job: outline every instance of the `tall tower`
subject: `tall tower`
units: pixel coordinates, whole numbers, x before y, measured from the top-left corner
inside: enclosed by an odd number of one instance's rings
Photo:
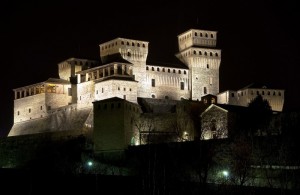
[[[215,48],[217,40],[217,31],[212,31],[193,29],[191,29],[179,35],[178,36],[179,53],[175,56],[184,63],[188,67],[190,71],[189,78],[189,88],[191,92],[191,96],[192,100],[200,100],[203,95],[210,94],[216,95],[219,91],[219,70],[221,59],[221,50]]]
[[[138,97],[146,97],[147,92],[142,89],[145,89],[146,81],[145,74],[146,76],[146,61],[148,53],[148,42],[144,41],[135,40],[122,38],[117,38],[115,39],[99,45],[100,47],[100,55],[102,63],[119,62],[123,62],[124,60],[133,64],[132,70],[135,80],[138,81],[138,88],[141,90],[138,90]]]

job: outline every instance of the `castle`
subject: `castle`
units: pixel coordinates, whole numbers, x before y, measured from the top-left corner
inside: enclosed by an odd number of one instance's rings
[[[101,62],[94,60],[74,58],[70,58],[58,64],[59,78],[50,78],[46,81],[14,89],[14,124],[8,136],[14,136],[55,131],[80,130],[91,133],[97,150],[119,150],[130,144],[143,144],[142,134],[148,131],[163,132],[167,135],[174,129],[174,123],[180,131],[178,137],[188,140],[193,140],[196,136],[197,128],[187,116],[183,117],[187,108],[184,101],[190,101],[188,108],[194,109],[192,105],[200,102],[204,105],[203,97],[210,97],[211,103],[217,103],[246,106],[256,95],[260,94],[269,101],[274,111],[282,111],[284,100],[284,89],[268,89],[264,86],[251,88],[250,86],[237,91],[226,91],[219,94],[219,71],[221,60],[221,50],[217,48],[217,31],[190,29],[178,36],[179,52],[175,55],[179,61],[177,65],[163,64],[165,65],[147,64],[149,42],[145,41],[122,38],[117,38],[99,45]]]

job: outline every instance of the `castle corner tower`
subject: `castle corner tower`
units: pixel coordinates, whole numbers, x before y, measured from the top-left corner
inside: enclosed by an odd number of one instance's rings
[[[191,29],[179,35],[178,36],[179,53],[176,54],[176,57],[181,61],[188,67],[190,71],[189,78],[189,83],[191,94],[192,100],[200,100],[202,96],[209,94],[216,95],[219,91],[219,70],[221,59],[221,50],[216,49],[217,37],[217,31],[212,31],[195,29]]]

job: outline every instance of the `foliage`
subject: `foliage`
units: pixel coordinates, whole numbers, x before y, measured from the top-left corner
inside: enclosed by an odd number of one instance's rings
[[[247,127],[250,134],[253,135],[258,134],[256,133],[262,134],[262,132],[266,132],[267,128],[268,127],[272,117],[272,111],[268,101],[263,99],[264,98],[260,95],[259,95],[251,101],[248,106],[247,121]]]

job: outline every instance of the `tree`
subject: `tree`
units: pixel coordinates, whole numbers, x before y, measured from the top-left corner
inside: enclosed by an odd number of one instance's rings
[[[251,101],[248,106],[247,123],[248,124],[246,124],[250,134],[254,135],[258,133],[261,135],[264,131],[266,133],[268,127],[270,123],[272,116],[272,111],[271,106],[270,106],[268,101],[264,99],[261,95],[259,95]]]

